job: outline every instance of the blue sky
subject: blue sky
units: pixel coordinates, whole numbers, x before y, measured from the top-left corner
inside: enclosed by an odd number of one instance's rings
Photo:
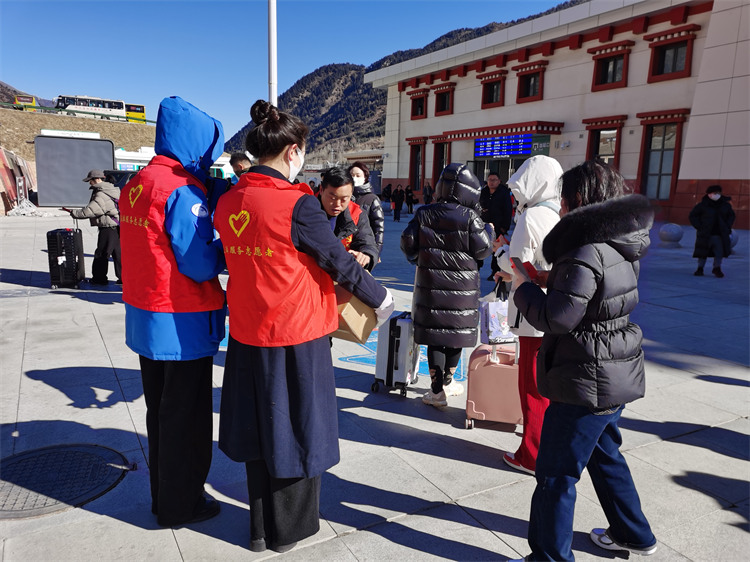
[[[267,51],[267,0],[83,0],[0,0],[0,79],[13,87],[50,100],[59,95],[87,95],[147,105],[147,118],[155,120],[159,102],[165,97],[177,94],[223,122],[227,140],[250,120],[249,109],[255,100],[268,98]],[[493,21],[504,22],[541,12],[561,2],[550,0],[277,0],[278,38],[278,95],[306,74],[328,63],[352,63],[366,66],[394,51],[421,47],[454,28],[483,26]]]

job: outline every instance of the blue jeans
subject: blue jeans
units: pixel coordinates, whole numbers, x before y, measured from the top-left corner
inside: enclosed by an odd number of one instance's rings
[[[528,541],[532,551],[529,560],[574,560],[572,549],[574,508],[576,499],[576,485],[584,468],[588,469],[597,495],[609,524],[610,535],[617,543],[639,548],[646,548],[655,544],[656,540],[642,511],[639,498],[626,462],[619,450],[622,440],[617,424],[624,406],[597,416],[587,407],[551,402],[545,414],[536,466],[537,485],[532,498],[528,535]]]

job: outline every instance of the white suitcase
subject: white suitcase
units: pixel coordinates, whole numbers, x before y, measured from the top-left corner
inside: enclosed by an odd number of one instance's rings
[[[406,386],[417,382],[419,359],[419,347],[414,341],[412,320],[409,312],[403,312],[392,315],[389,321],[378,329],[378,340],[377,344],[375,380],[371,387],[372,392],[378,392],[381,383],[389,388],[399,388],[402,396],[406,396]]]

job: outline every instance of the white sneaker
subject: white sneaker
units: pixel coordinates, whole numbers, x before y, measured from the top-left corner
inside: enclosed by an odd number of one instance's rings
[[[443,386],[443,390],[447,396],[461,396],[464,392],[464,386],[454,380],[451,380],[451,384]]]
[[[423,403],[437,407],[447,406],[446,393],[442,391],[436,394],[430,389],[423,395],[422,399]]]
[[[619,544],[612,539],[608,533],[608,529],[594,528],[590,533],[591,540],[598,546],[606,550],[627,551],[643,556],[647,556],[655,553],[657,549],[657,543],[647,548],[635,548]]]

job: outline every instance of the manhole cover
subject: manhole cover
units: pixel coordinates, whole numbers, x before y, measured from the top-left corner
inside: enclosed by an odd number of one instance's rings
[[[127,461],[118,451],[96,445],[74,444],[47,447],[28,451],[0,460],[0,519],[33,517],[73,507],[78,507],[102,495],[118,484],[128,470]]]

